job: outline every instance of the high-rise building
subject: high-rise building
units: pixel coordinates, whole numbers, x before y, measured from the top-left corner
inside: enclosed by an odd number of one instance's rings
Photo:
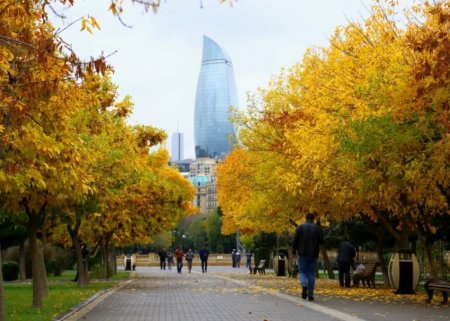
[[[188,178],[194,186],[196,190],[195,198],[193,201],[193,205],[198,207],[200,215],[207,215],[218,206],[217,197],[217,183],[214,174],[216,168],[218,164],[215,159],[207,158],[200,158],[190,164],[190,174]]]
[[[195,153],[197,158],[206,157],[211,157],[217,159],[223,158],[231,151],[235,136],[233,126],[230,121],[228,111],[231,106],[238,107],[238,103],[236,87],[232,63],[230,58],[226,52],[214,41],[204,35],[203,42],[203,54],[196,95],[194,122]]]
[[[172,146],[171,161],[178,161],[184,159],[184,134],[179,132],[172,134]]]

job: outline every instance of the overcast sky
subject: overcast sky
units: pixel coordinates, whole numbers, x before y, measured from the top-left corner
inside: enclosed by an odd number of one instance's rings
[[[118,51],[107,60],[116,69],[112,80],[118,85],[121,96],[130,95],[135,105],[130,124],[152,125],[166,130],[169,136],[167,147],[170,152],[171,136],[177,129],[185,135],[185,158],[194,158],[194,111],[196,88],[201,62],[203,35],[207,35],[218,43],[227,51],[233,63],[241,110],[245,108],[247,92],[253,92],[258,87],[266,87],[271,78],[285,68],[299,62],[308,47],[327,45],[329,37],[338,25],[346,24],[348,19],[357,20],[367,17],[371,0],[239,0],[231,7],[227,4],[218,4],[219,0],[203,0],[203,9],[200,0],[167,0],[156,14],[144,12],[141,6],[128,5],[123,16],[123,21],[133,27],[125,27],[107,11],[109,0],[77,0],[75,7],[65,11],[66,22],[56,21],[57,25],[67,24],[84,15],[90,14],[98,20],[102,29],[91,34],[79,31],[80,23],[63,32],[63,38],[72,45],[81,58],[97,57],[102,52],[106,54]]]

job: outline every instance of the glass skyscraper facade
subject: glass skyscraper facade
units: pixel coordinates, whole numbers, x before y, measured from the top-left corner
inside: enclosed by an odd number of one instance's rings
[[[197,88],[195,105],[194,126],[195,152],[197,158],[206,157],[216,158],[220,159],[230,152],[235,139],[234,129],[229,119],[229,110],[230,106],[238,107],[238,103],[236,87],[232,63],[230,58],[226,52],[214,41],[204,35],[203,42],[203,52],[202,61]]]

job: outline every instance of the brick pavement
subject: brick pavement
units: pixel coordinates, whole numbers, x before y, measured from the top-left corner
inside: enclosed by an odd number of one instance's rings
[[[174,270],[161,271],[157,268],[139,268],[134,280],[100,297],[63,320],[68,321],[154,321],[197,321],[218,320],[275,321],[298,320],[331,321],[335,320],[352,321],[376,321],[385,320],[408,321],[450,321],[450,313],[448,308],[437,310],[423,308],[412,311],[405,307],[387,307],[383,304],[351,302],[323,297],[317,298],[315,302],[304,301],[294,296],[276,293],[265,293],[264,289],[259,287],[249,287],[245,281],[237,281],[229,278],[226,272],[238,272],[247,273],[246,269],[234,269],[226,267],[211,267],[208,274],[197,273],[194,266],[194,273],[188,274],[186,270],[180,275]]]

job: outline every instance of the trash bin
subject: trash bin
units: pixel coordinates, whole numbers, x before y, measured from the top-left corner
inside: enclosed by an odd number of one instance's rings
[[[420,274],[418,261],[414,253],[409,250],[401,250],[393,255],[389,263],[389,276],[394,289],[395,294],[415,294],[415,289],[418,283]]]
[[[125,271],[131,271],[132,269],[132,259],[131,255],[129,255],[125,257],[124,263],[125,267]]]
[[[273,263],[274,271],[277,276],[286,276],[288,266],[287,265],[287,261],[286,257],[282,254],[279,255],[273,259]]]

